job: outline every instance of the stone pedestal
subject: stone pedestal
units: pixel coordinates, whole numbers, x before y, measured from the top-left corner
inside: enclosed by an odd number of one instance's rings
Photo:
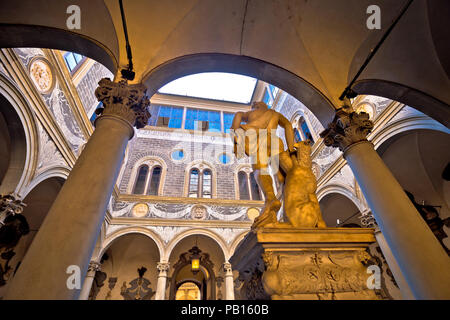
[[[241,293],[241,297],[251,300],[271,299],[276,300],[322,300],[329,299],[333,300],[352,299],[374,300],[378,299],[375,290],[369,288],[372,284],[373,273],[369,267],[371,258],[366,249],[371,243],[375,242],[374,230],[366,228],[285,228],[281,229],[273,228],[260,228],[250,232],[238,247],[230,260],[235,270],[239,270],[240,277],[244,282]]]

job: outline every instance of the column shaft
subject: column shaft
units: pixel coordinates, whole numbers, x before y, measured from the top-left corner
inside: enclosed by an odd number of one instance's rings
[[[225,290],[226,288],[225,299],[228,300],[233,300],[235,299],[234,292],[234,282],[232,268],[231,263],[227,262],[225,262],[223,266],[224,267],[225,275]]]
[[[158,277],[157,284],[157,288],[155,296],[155,300],[165,300],[165,293],[166,289],[167,275],[161,275],[161,273]]]
[[[396,261],[389,247],[386,242],[384,235],[380,231],[376,231],[375,236],[382,252],[390,269],[399,288],[403,299],[410,300],[414,299],[414,295],[412,294],[411,290],[402,273],[397,262]]]
[[[158,276],[156,292],[155,296],[155,300],[165,300],[166,285],[167,281],[167,277],[170,266],[171,265],[167,262],[159,262],[157,265],[157,269],[159,272]]]
[[[96,272],[100,270],[100,264],[96,262],[92,261],[89,265],[87,274],[84,282],[79,296],[79,300],[88,300],[92,285],[95,278]]]
[[[17,273],[13,279],[6,296],[7,299],[77,299],[81,289],[69,289],[65,283],[70,275],[65,272],[69,266],[78,266],[81,272],[79,276],[83,277],[86,273],[90,258],[98,237],[110,197],[122,163],[126,146],[132,132],[132,127],[120,118],[109,115],[98,119],[95,130],[50,209],[45,220],[30,247]]]
[[[450,299],[450,263],[449,258],[405,193],[400,185],[374,149],[373,144],[367,141],[361,141],[351,145],[345,149],[344,156],[353,172],[384,236],[388,245],[416,299]]]

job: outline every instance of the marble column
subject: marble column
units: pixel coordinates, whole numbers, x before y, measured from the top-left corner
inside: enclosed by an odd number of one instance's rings
[[[149,100],[146,94],[146,89],[142,84],[128,85],[126,81],[113,82],[108,79],[102,79],[95,93],[98,100],[102,102],[104,108],[95,123],[96,128],[74,166],[69,176],[55,200],[8,289],[5,299],[78,299],[82,281],[87,272],[88,267],[105,215],[108,203],[121,166],[128,141],[134,134],[134,126],[140,128],[146,124],[150,115],[148,111]],[[73,281],[76,285],[69,285],[69,281]]]
[[[450,299],[450,260],[446,253],[411,202],[398,182],[375,150],[373,144],[365,139],[374,126],[367,113],[353,113],[348,106],[337,111],[334,119],[325,131],[321,133],[325,145],[339,148],[350,167],[363,193],[385,239],[388,246],[413,294],[415,299]],[[400,161],[408,161],[408,159],[400,159]]]
[[[79,298],[79,300],[88,300],[89,296],[92,286],[96,273],[96,272],[101,270],[101,264],[97,262],[93,261],[92,260],[89,264],[87,274],[84,281]]]
[[[159,272],[158,276],[156,292],[155,296],[155,300],[165,300],[165,296],[166,288],[168,273],[170,266],[171,265],[167,262],[160,262],[157,264],[157,268]]]
[[[392,273],[397,284],[398,285],[403,299],[408,300],[414,299],[414,295],[412,294],[411,290],[402,273],[399,266],[392,253],[392,252],[387,244],[386,240],[379,228],[372,213],[369,212],[361,217],[361,224],[365,227],[370,228],[374,228],[375,230],[374,234],[378,244],[386,260],[388,266]]]
[[[225,298],[227,300],[233,300],[235,299],[234,294],[234,284],[233,273],[231,263],[227,262],[226,261],[223,265],[224,270],[225,274],[225,287],[226,291]]]

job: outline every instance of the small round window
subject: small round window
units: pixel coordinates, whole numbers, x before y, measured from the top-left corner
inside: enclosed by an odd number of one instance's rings
[[[227,164],[229,163],[231,159],[230,160],[230,156],[228,156],[228,155],[224,153],[225,154],[221,154],[219,157],[219,161],[223,164]]]
[[[184,151],[182,150],[175,150],[174,152],[173,150],[171,157],[172,155],[172,159],[176,160],[180,160],[184,158]]]

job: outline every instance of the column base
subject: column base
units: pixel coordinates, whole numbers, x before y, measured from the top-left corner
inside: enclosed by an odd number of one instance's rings
[[[239,271],[240,277],[244,282],[241,290],[241,297],[251,300],[361,300],[375,300],[379,299],[375,290],[367,288],[367,281],[372,274],[367,268],[371,263],[371,256],[367,253],[366,248],[375,241],[374,229],[357,228],[260,228],[250,232],[241,243],[230,260],[235,270]]]

